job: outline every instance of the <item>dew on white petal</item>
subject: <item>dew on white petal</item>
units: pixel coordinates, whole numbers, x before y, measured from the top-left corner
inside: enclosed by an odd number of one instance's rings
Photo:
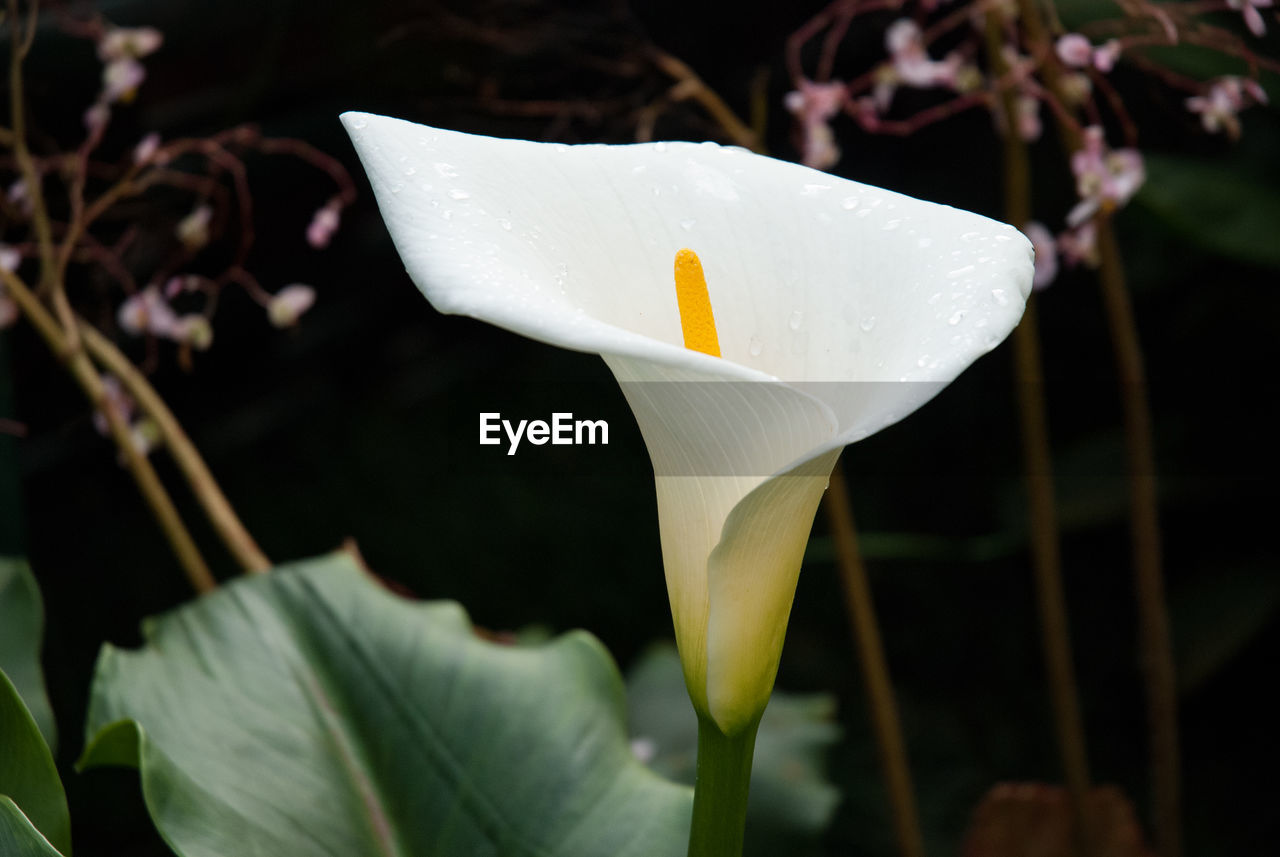
[[[874,328],[876,326],[877,320],[876,316],[867,316],[860,321],[859,326],[863,332],[871,332]]]
[[[808,196],[817,195],[831,189],[831,185],[819,184],[805,184],[802,190],[802,194]]]
[[[1008,304],[1009,300],[1004,289],[997,288],[991,291],[992,298],[996,304],[1003,306]]]
[[[420,184],[420,189],[424,192],[431,192],[433,189],[433,185],[429,183],[425,183]]]
[[[924,368],[927,364],[929,360],[929,354],[925,354],[918,358],[917,363],[917,368]]]
[[[454,213],[452,210],[447,209],[442,212],[441,216],[445,220],[452,220]]]
[[[866,217],[871,213],[871,209],[862,209],[856,212],[857,217]]]
[[[984,338],[984,347],[989,351],[994,349],[1000,343],[1001,339],[998,335],[991,333]]]
[[[689,218],[691,219],[685,219],[680,221],[681,228],[687,231],[692,229],[696,223],[695,219]]]
[[[756,336],[751,336],[749,344],[749,352],[752,357],[759,357],[763,351],[763,344]]]
[[[632,167],[632,172],[636,174],[640,174],[646,170],[646,165],[640,164]]]
[[[555,276],[556,282],[562,294],[567,292],[567,286],[569,270],[567,263],[563,262],[558,264]]]
[[[455,189],[450,191],[448,195],[452,199],[460,201],[471,198],[471,194],[465,190]]]
[[[405,176],[412,176],[416,174],[417,170],[415,166],[409,165],[404,167],[403,171]]]
[[[941,300],[942,296],[942,292],[936,292],[927,300],[927,304],[932,306],[937,304]]]
[[[512,222],[508,219],[503,218],[499,220],[500,227],[505,231],[511,231],[513,227]]]
[[[985,328],[988,324],[988,319],[984,318],[980,318],[974,323],[974,327],[979,328]]]
[[[661,187],[655,185],[652,189],[652,194],[656,197],[660,196],[662,192]]]
[[[866,204],[870,207],[875,208],[882,204],[884,200],[880,197],[871,196],[866,199]]]
[[[845,210],[852,210],[858,206],[859,202],[858,198],[855,196],[848,196],[842,200],[841,207]]]
[[[351,126],[356,129],[362,129],[367,127],[367,119],[363,116],[356,116],[351,119]]]
[[[960,268],[949,271],[946,275],[948,279],[955,279],[974,272],[976,267],[973,265],[967,265]]]
[[[1011,236],[1007,235],[996,235],[993,240],[997,242],[1006,242],[1011,240]]]
[[[967,313],[968,312],[962,309],[956,311],[948,320],[948,324],[951,326],[956,326],[961,322]]]
[[[456,178],[458,174],[457,168],[448,163],[442,162],[434,163],[434,168],[441,177],[448,178]]]
[[[791,330],[795,331],[799,330],[803,322],[803,312],[799,310],[795,310],[791,315],[788,321],[788,324]]]
[[[932,238],[928,237],[921,237],[917,242],[917,246],[922,249],[927,248],[931,246],[933,242]]]
[[[883,231],[893,231],[900,227],[902,223],[902,219],[892,219],[885,223],[882,228]]]
[[[820,222],[825,223],[830,223],[832,219],[831,215],[823,211],[819,211],[816,215],[816,219]]]
[[[964,233],[960,236],[962,241],[971,241],[981,236],[979,232],[973,231]]]
[[[403,189],[403,185],[399,182],[395,182],[390,185],[389,189],[391,193],[396,194],[400,193]]]

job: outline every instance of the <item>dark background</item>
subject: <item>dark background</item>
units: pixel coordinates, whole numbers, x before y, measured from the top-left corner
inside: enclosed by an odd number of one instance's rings
[[[159,26],[166,38],[136,104],[120,111],[103,152],[118,158],[149,129],[169,139],[254,122],[268,135],[303,138],[346,162],[362,192],[330,248],[315,252],[302,239],[309,217],[333,192],[325,177],[291,159],[250,159],[259,235],[249,266],[271,290],[293,281],[314,284],[320,300],[297,330],[275,331],[245,296],[228,291],[215,321],[216,345],[185,372],[163,344],[154,377],[264,550],[278,561],[321,554],[352,536],[376,572],[424,598],[457,598],[488,629],[587,627],[626,665],[651,641],[670,635],[648,458],[624,402],[599,358],[555,350],[430,308],[403,273],[336,115],[353,108],[461,130],[566,142],[634,140],[635,112],[670,85],[638,57],[648,40],[685,60],[743,114],[754,74],[770,72],[768,145],[779,157],[794,158],[781,61],[784,38],[820,4],[644,2],[365,3],[152,1],[99,4],[116,24]],[[1237,212],[1264,237],[1235,260],[1211,237],[1195,198],[1174,210],[1137,200],[1117,220],[1149,367],[1159,460],[1166,568],[1184,690],[1181,698],[1188,853],[1267,853],[1277,840],[1275,707],[1265,692],[1280,665],[1279,586],[1274,545],[1274,341],[1280,309],[1274,253],[1263,243],[1280,225],[1247,217],[1276,196],[1280,126],[1274,111],[1251,110],[1239,145],[1203,136],[1174,93],[1123,69],[1115,78],[1142,124],[1144,151],[1223,167],[1259,196],[1205,201]],[[1033,610],[1010,357],[998,348],[913,418],[849,449],[844,457],[900,701],[931,854],[955,853],[972,809],[995,782],[1059,780]],[[28,426],[23,440],[0,434],[0,551],[28,555],[47,600],[46,670],[61,728],[78,855],[162,854],[128,771],[70,774],[98,643],[136,644],[138,621],[188,598],[183,580],[108,443],[94,432],[81,397],[28,328],[0,334],[0,413]],[[1119,784],[1146,817],[1146,738],[1137,660],[1118,390],[1099,295],[1089,272],[1068,271],[1039,299],[1071,618],[1095,780]],[[830,775],[846,795],[821,854],[894,853],[840,589],[819,514],[777,682],[785,689],[835,693],[846,736],[830,757]],[[999,216],[999,146],[988,115],[976,110],[911,138],[872,138],[837,120],[845,177]],[[610,420],[613,442],[598,464],[545,458],[472,468],[449,456],[440,442],[486,400],[521,416],[551,412],[550,383],[578,414]],[[100,71],[91,46],[47,25],[27,70],[38,139],[73,145]],[[1056,228],[1073,199],[1061,152],[1049,134],[1034,150],[1037,215]],[[658,119],[657,138],[716,139],[717,131],[694,106],[679,105]],[[879,57],[879,28],[855,27],[846,60],[859,70]],[[182,507],[220,574],[234,571],[191,506]],[[516,115],[503,103],[560,101],[547,115]]]

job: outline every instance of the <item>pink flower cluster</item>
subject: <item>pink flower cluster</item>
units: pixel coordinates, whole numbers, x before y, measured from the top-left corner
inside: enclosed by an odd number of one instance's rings
[[[1204,95],[1189,97],[1185,103],[1188,110],[1199,115],[1204,129],[1210,133],[1226,132],[1232,139],[1238,139],[1242,130],[1237,114],[1250,105],[1268,103],[1266,92],[1256,80],[1229,76],[1217,79],[1210,84]]]
[[[97,42],[97,55],[104,64],[102,75],[102,88],[96,101],[84,114],[85,126],[95,135],[101,134],[110,118],[110,104],[131,102],[146,76],[146,71],[140,60],[158,50],[163,42],[163,34],[153,27],[125,28],[107,25],[100,32]]]
[[[1076,188],[1081,200],[1068,214],[1066,219],[1069,226],[1076,227],[1100,211],[1109,212],[1125,205],[1139,189],[1145,180],[1145,169],[1141,154],[1134,148],[1111,150],[1106,146],[1101,126],[1090,126],[1084,130],[1084,146],[1071,155],[1071,168],[1076,180]]]
[[[841,153],[829,123],[842,109],[846,95],[845,85],[841,82],[816,83],[805,79],[799,82],[798,89],[787,94],[784,101],[785,107],[798,119],[801,138],[801,160],[804,165],[817,169],[828,169],[838,163]]]

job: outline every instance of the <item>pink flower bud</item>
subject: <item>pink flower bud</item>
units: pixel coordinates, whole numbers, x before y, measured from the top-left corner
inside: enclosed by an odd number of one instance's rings
[[[96,137],[102,134],[111,116],[110,108],[100,100],[87,109],[83,115],[83,122],[90,135]]]
[[[98,56],[104,63],[124,59],[137,59],[155,52],[163,42],[163,34],[157,29],[150,27],[129,28],[111,27],[105,33],[98,44]]]
[[[1017,112],[1018,132],[1022,140],[1030,142],[1038,140],[1042,133],[1042,123],[1040,117],[1040,100],[1032,96],[1020,96],[1016,101]]]
[[[339,225],[340,220],[339,205],[335,199],[316,212],[306,231],[306,237],[309,244],[316,249],[322,249],[328,246]]]
[[[895,58],[907,52],[924,52],[922,34],[918,25],[910,19],[903,18],[895,21],[886,29],[885,44],[888,53]]]
[[[1109,73],[1114,67],[1120,56],[1122,49],[1121,43],[1117,40],[1112,39],[1095,49],[1092,55],[1092,62],[1095,68],[1104,73]]]
[[[201,204],[194,209],[176,225],[175,234],[187,249],[193,252],[203,247],[208,243],[210,236],[209,228],[213,212],[212,207],[206,204]]]
[[[171,327],[169,336],[174,340],[190,346],[198,351],[206,351],[213,343],[213,332],[211,324],[205,316],[198,314],[187,314],[176,319]]]
[[[152,159],[155,155],[159,147],[161,140],[160,135],[153,132],[143,137],[136,146],[133,152],[133,162],[139,165],[144,164]]]
[[[273,296],[268,306],[268,316],[272,325],[278,328],[283,328],[295,325],[299,319],[315,302],[316,294],[312,287],[302,284],[292,284],[285,287]]]
[[[1061,61],[1069,67],[1078,68],[1086,67],[1092,59],[1092,46],[1088,38],[1076,33],[1069,33],[1059,38],[1055,46],[1056,53]]]
[[[130,296],[122,303],[117,312],[117,324],[127,333],[136,337],[145,334],[163,337],[172,336],[177,317],[156,286],[152,285],[142,291]]]
[[[16,271],[21,262],[21,254],[17,249],[6,244],[0,243],[0,268],[12,272]]]
[[[128,103],[135,97],[137,89],[145,79],[146,72],[142,64],[131,58],[127,57],[109,62],[104,68],[102,76],[103,90],[99,99],[105,103],[123,102]]]
[[[1043,289],[1050,285],[1055,278],[1058,271],[1057,246],[1054,237],[1044,225],[1036,220],[1026,224],[1022,231],[1031,240],[1035,254],[1034,265],[1033,288],[1037,290]]]

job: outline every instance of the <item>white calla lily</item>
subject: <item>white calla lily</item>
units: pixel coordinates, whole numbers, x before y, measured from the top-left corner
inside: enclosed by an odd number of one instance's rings
[[[645,438],[654,465],[664,562],[678,645],[694,706],[729,736],[749,726],[762,713],[772,687],[801,561],[816,508],[841,447],[905,417],[1006,336],[1019,319],[1034,276],[1030,243],[1013,228],[980,216],[837,178],[804,167],[713,144],[555,145],[468,135],[367,114],[347,113],[343,118],[370,179],[388,228],[411,277],[440,312],[473,316],[543,342],[602,355],[621,384]],[[672,262],[683,248],[694,250],[703,265],[721,357],[685,348]]]

